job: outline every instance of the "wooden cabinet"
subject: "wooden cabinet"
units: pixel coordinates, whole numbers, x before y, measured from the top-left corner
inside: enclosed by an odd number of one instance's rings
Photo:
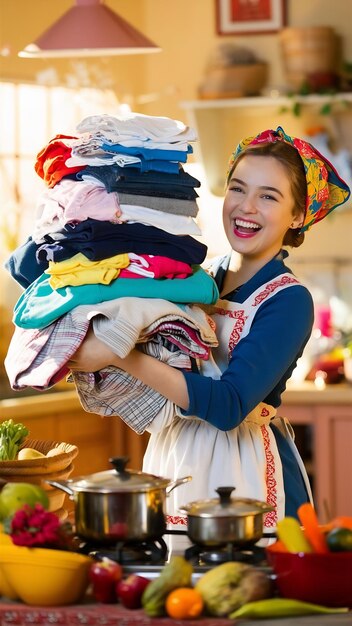
[[[352,465],[351,443],[352,439],[352,387],[345,385],[331,385],[320,391],[315,388],[313,384],[306,384],[296,387],[290,387],[283,396],[283,404],[280,408],[280,414],[288,418],[293,426],[299,433],[297,443],[312,479],[315,503],[322,521],[327,521],[328,517],[339,515],[352,515],[352,489],[351,485]]]
[[[135,469],[140,469],[148,435],[139,436],[124,424],[119,417],[107,417],[85,412],[81,406],[75,391],[62,392],[31,396],[0,401],[0,421],[12,418],[25,424],[30,432],[30,437],[36,439],[60,441],[65,441],[78,447],[79,453],[74,462],[74,476],[91,473],[111,468],[109,458],[113,456],[128,456],[130,460],[128,467]]]

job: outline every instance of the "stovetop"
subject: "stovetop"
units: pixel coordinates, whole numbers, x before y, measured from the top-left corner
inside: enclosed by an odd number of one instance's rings
[[[192,544],[184,550],[173,550],[170,554],[164,536],[157,539],[141,542],[118,542],[112,545],[102,546],[95,546],[88,543],[82,542],[80,551],[89,555],[98,560],[107,557],[121,564],[126,574],[134,573],[151,578],[158,576],[161,571],[172,555],[181,555],[192,564],[195,580],[207,571],[222,563],[230,561],[236,561],[252,565],[270,575],[272,571],[266,560],[265,548],[257,544],[245,546],[240,548],[230,543],[218,548],[212,548]],[[187,535],[184,531],[172,531],[168,534],[180,534]]]

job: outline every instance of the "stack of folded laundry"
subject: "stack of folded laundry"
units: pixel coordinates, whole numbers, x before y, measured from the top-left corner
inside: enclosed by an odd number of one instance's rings
[[[78,348],[91,325],[96,335],[123,358],[134,346],[176,367],[190,369],[194,358],[208,359],[211,348],[218,345],[213,324],[199,304],[213,304],[219,296],[214,280],[201,268],[208,248],[194,237],[202,234],[195,220],[198,211],[196,189],[201,183],[182,168],[196,138],[193,130],[177,120],[132,113],[121,118],[104,115],[85,118],[77,127],[75,136],[56,135],[37,156],[35,169],[47,186],[39,199],[33,230],[28,240],[12,253],[6,264],[7,269],[24,290],[14,308],[15,330],[4,362],[12,389],[31,387],[41,390],[51,387],[69,373],[67,362]],[[99,372],[70,374],[85,410],[106,415],[118,415],[139,433],[143,431],[167,400],[118,368],[109,367]]]

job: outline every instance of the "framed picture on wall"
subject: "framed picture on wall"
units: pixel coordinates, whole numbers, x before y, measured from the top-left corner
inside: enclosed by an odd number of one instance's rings
[[[285,0],[215,0],[216,4],[217,33],[221,35],[236,35],[257,34],[274,33],[281,29],[285,24]]]

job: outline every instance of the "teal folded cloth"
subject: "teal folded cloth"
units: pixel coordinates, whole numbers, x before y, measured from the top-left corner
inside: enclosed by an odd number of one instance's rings
[[[50,276],[44,273],[31,284],[22,294],[15,305],[13,320],[14,324],[22,328],[44,328],[75,307],[84,304],[95,304],[121,297],[159,298],[182,304],[190,303],[199,304],[214,304],[219,297],[219,292],[216,284],[212,277],[199,266],[194,266],[193,274],[186,278],[180,279],[165,279],[143,278],[138,279],[122,278],[117,278],[108,285],[99,284],[75,286],[69,286],[55,290],[49,284]]]

